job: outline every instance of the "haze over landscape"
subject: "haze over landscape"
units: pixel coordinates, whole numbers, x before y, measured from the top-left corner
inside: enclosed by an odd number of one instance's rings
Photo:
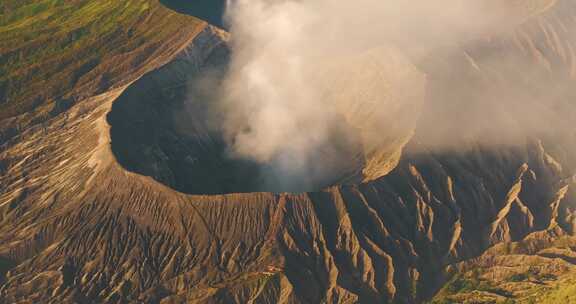
[[[443,95],[438,102],[425,94],[428,86],[426,72],[418,67],[425,63],[431,70],[443,64],[444,57],[489,37],[507,33],[531,15],[547,8],[553,2],[535,1],[525,8],[522,4],[495,1],[447,0],[430,3],[407,3],[403,1],[367,1],[352,4],[329,1],[298,2],[294,1],[240,1],[228,2],[223,21],[231,31],[231,57],[224,74],[207,73],[190,86],[191,93],[204,90],[203,97],[213,100],[208,111],[210,128],[223,134],[226,147],[225,157],[243,159],[261,164],[262,189],[293,191],[311,190],[328,183],[374,179],[381,176],[363,176],[350,167],[350,162],[361,168],[378,151],[386,150],[404,140],[414,129],[425,100],[439,108],[431,118],[441,122],[427,125],[426,132],[436,135],[425,149],[459,149],[453,138],[470,137],[489,146],[512,146],[525,144],[528,137],[545,132],[548,138],[571,126],[548,126],[548,121],[557,120],[557,113],[538,99],[542,96],[557,96],[570,85],[570,79],[550,79],[543,67],[525,63],[504,54],[489,59],[494,66],[519,65],[514,72],[527,78],[476,92],[475,99],[498,103],[472,110],[458,108],[457,101]],[[467,125],[443,134],[434,128],[447,127],[441,123],[457,117]],[[525,90],[526,81],[551,83],[539,86],[537,98]]]
[[[573,125],[576,117],[576,3],[570,0],[442,0],[436,1],[236,0],[232,1],[138,0],[18,1],[0,1],[0,303],[546,303],[576,303],[576,130]]]

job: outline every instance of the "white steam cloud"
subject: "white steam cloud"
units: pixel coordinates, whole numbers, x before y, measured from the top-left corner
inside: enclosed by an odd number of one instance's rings
[[[411,90],[421,90],[422,81],[414,70],[408,61],[402,57],[402,52],[390,49],[402,44],[403,52],[426,52],[444,43],[453,43],[455,39],[483,30],[495,23],[485,16],[479,17],[480,8],[468,1],[443,0],[439,1],[382,1],[372,0],[346,1],[324,0],[308,1],[272,0],[239,0],[230,3],[228,8],[232,37],[233,57],[231,71],[226,81],[226,132],[233,141],[235,151],[240,155],[254,158],[260,161],[269,161],[287,148],[293,153],[304,156],[323,145],[334,125],[344,123],[335,113],[336,101],[325,97],[334,97],[333,90],[343,91],[338,86],[347,85],[349,80],[344,73],[367,74],[389,73],[384,75],[373,75],[372,79],[364,79],[364,87],[346,88],[362,95],[373,86],[388,86],[381,96],[369,96],[364,100],[355,100],[356,107],[363,107],[362,102],[381,103],[383,107],[392,96]],[[372,56],[363,65],[349,66],[363,56]],[[402,81],[411,84],[402,87]]]
[[[328,176],[361,174],[363,179],[372,179],[387,173],[414,129],[429,88],[428,74],[420,68],[422,62],[429,62],[438,53],[446,54],[460,48],[461,44],[507,31],[520,23],[530,14],[549,5],[542,1],[527,9],[523,1],[438,0],[434,1],[378,0],[341,1],[337,0],[237,0],[228,2],[227,18],[231,31],[232,62],[224,80],[218,108],[224,135],[233,156],[252,160],[269,165],[272,171],[282,172],[288,180],[307,178],[299,183],[315,182]],[[363,164],[363,172],[353,172],[351,158]],[[496,92],[491,99],[502,99],[508,92]],[[427,64],[433,68],[437,63]]]

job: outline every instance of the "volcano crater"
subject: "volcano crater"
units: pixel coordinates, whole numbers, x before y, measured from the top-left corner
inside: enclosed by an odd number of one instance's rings
[[[353,139],[354,129],[344,123],[341,130],[334,130],[333,136],[352,138],[339,147],[320,151],[309,160],[305,170],[295,170],[289,166],[278,166],[290,153],[268,163],[262,163],[232,155],[229,144],[225,139],[216,119],[213,104],[229,64],[231,51],[226,42],[213,37],[203,41],[201,49],[193,46],[164,66],[145,75],[128,87],[114,103],[107,117],[110,129],[112,151],[119,164],[129,171],[151,177],[155,180],[180,192],[201,195],[258,192],[302,192],[319,190],[336,184],[359,182],[363,164],[361,144]],[[331,160],[335,166],[327,166],[327,160]]]

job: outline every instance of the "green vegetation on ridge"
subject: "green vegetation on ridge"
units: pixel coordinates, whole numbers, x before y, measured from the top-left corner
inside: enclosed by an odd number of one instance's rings
[[[86,96],[108,88],[109,84],[142,64],[153,52],[174,35],[189,33],[199,24],[198,20],[191,17],[178,14],[162,6],[157,0],[132,0],[120,1],[98,0],[4,0],[0,3],[0,132],[7,127],[1,120],[22,114],[41,111],[40,115],[46,115],[64,100],[79,94]]]

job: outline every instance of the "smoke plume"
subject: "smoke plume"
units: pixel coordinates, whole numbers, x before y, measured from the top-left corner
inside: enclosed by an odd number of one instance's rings
[[[527,18],[549,6],[543,0],[531,8],[519,1],[440,0],[436,1],[374,0],[341,1],[335,0],[236,0],[228,2],[226,17],[231,33],[231,63],[223,81],[217,111],[231,157],[249,159],[268,166],[268,173],[285,183],[327,182],[326,177],[373,179],[387,173],[397,159],[399,151],[411,136],[418,122],[423,104],[434,104],[433,115],[425,120],[431,129],[423,130],[428,136],[430,146],[440,149],[448,147],[456,133],[470,132],[471,136],[490,143],[507,144],[530,133],[542,120],[541,106],[533,107],[525,101],[531,98],[513,81],[496,84],[492,87],[476,79],[470,80],[464,75],[451,75],[451,68],[456,74],[477,66],[473,55],[466,53],[468,44],[490,39],[511,32]],[[504,54],[487,59],[484,65],[514,67],[506,70],[519,74],[539,74],[540,70],[517,68],[527,62]],[[501,129],[522,131],[502,137]],[[478,102],[492,109],[484,113]],[[456,58],[468,58],[466,62],[451,61]],[[362,172],[354,172],[358,165],[363,167]],[[551,92],[538,92],[542,98]],[[485,117],[495,113],[503,117]],[[441,93],[429,93],[437,88]],[[477,102],[474,106],[466,104],[473,101]],[[499,50],[486,50],[498,54]]]

